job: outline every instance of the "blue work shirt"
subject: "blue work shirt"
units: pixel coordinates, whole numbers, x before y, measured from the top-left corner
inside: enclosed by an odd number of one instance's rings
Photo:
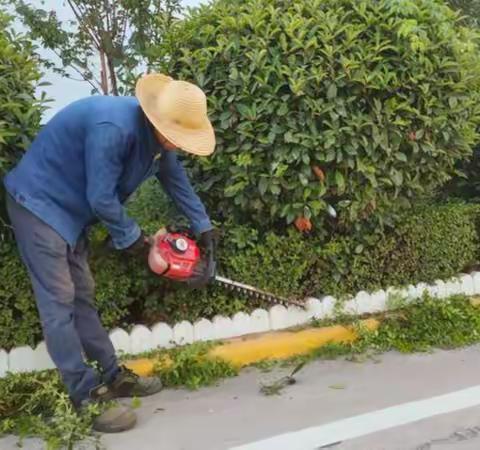
[[[177,207],[190,221],[194,232],[199,233],[209,230],[212,226],[203,204],[192,188],[184,168],[174,152],[164,150],[156,139],[153,127],[144,114],[135,97],[92,96],[75,102],[60,111],[44,126],[17,166],[6,175],[4,182],[6,189],[14,199],[58,232],[73,247],[86,227],[100,220],[108,229],[115,247],[121,249],[128,247],[140,237],[141,231],[137,223],[127,215],[123,204],[142,182],[151,176],[156,176]]]

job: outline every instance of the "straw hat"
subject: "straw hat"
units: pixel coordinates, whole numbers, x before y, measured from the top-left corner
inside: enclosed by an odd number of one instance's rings
[[[144,112],[153,125],[162,135],[179,148],[189,153],[202,156],[206,156],[213,153],[215,146],[215,134],[207,114],[207,101],[204,92],[197,86],[188,82],[174,80],[170,77],[160,74],[147,74],[138,80],[136,87],[136,95]]]

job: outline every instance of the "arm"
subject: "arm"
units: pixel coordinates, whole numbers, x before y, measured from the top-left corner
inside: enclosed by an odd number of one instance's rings
[[[93,212],[107,228],[111,236],[114,247],[118,249],[124,249],[129,247],[139,239],[141,235],[140,229],[136,222],[128,216],[118,197],[117,187],[118,181],[123,171],[123,161],[128,150],[127,141],[121,129],[112,124],[105,123],[97,125],[88,131],[85,146],[85,158],[87,193],[87,198]]]
[[[174,152],[170,151],[163,151],[159,164],[159,169],[156,176],[169,196],[174,202],[178,209],[189,219],[194,233],[200,234],[213,229],[213,227],[207,214],[204,206],[200,199],[193,189],[184,168]]]

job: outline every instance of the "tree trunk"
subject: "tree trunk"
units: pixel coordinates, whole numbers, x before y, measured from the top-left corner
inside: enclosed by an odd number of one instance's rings
[[[107,69],[105,59],[105,54],[101,49],[100,51],[101,72],[101,88],[104,96],[105,95],[109,95],[109,90],[107,74]]]
[[[117,79],[115,71],[115,68],[112,59],[107,57],[108,66],[109,70],[110,77],[110,81],[112,88],[112,92],[111,92],[114,96],[118,96],[119,94],[118,90]]]

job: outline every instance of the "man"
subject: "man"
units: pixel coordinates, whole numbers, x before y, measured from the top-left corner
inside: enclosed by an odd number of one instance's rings
[[[94,303],[94,284],[87,260],[87,228],[99,220],[108,228],[112,245],[120,251],[146,259],[148,240],[134,221],[127,214],[122,204],[146,178],[155,175],[178,207],[189,219],[193,230],[200,238],[200,245],[213,251],[212,225],[202,203],[192,188],[185,172],[174,152],[176,148],[195,155],[211,155],[215,146],[214,131],[208,119],[206,97],[198,86],[158,74],[149,74],[140,79],[136,87],[136,97],[113,97],[95,96],[75,102],[62,110],[43,128],[21,161],[5,178],[8,211],[14,230],[20,254],[30,276],[48,351],[59,371],[74,405],[81,410],[91,402],[106,401],[120,397],[151,395],[162,388],[157,378],[140,378],[119,365],[107,333],[101,324]],[[117,405],[106,411],[95,420],[94,427],[97,431],[114,432],[134,427],[137,418],[130,408]],[[199,288],[208,282],[211,274],[199,273],[191,284]],[[98,361],[101,375],[85,363],[84,355],[89,360]]]

